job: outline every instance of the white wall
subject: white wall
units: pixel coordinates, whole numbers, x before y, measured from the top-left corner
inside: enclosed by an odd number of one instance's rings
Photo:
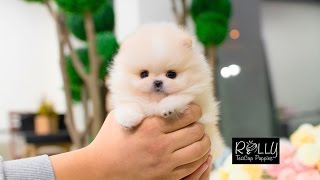
[[[320,109],[320,82],[319,80],[320,66],[320,7],[319,3],[283,2],[278,2],[273,1],[269,2],[264,2],[262,6],[262,14],[263,36],[265,41],[267,56],[268,56],[274,93],[278,105],[287,106],[299,112],[312,110],[316,109]]]
[[[146,23],[163,22],[176,22],[172,11],[172,7],[171,0],[160,0],[162,1],[156,0],[115,0],[114,5],[116,17],[116,27],[115,29],[117,37],[120,42],[124,40],[126,36],[137,29],[141,25]],[[188,18],[188,29],[193,33],[193,26],[191,18]],[[181,6],[180,1],[177,1],[177,7],[179,12]],[[191,0],[186,0],[190,4]]]
[[[118,0],[114,1],[115,21],[116,22],[115,27],[115,33],[117,37],[118,41],[122,41],[126,36],[132,32],[138,27],[139,23],[139,0]]]
[[[57,41],[54,23],[44,7],[36,4],[29,4],[21,0],[0,0],[0,20],[1,24],[0,29],[0,95],[0,130],[6,128],[8,124],[8,111],[36,111],[41,99],[44,95],[53,101],[57,110],[63,112],[65,108],[58,59]]]

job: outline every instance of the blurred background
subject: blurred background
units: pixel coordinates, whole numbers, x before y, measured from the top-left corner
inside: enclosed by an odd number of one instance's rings
[[[249,0],[245,1],[213,0],[114,0],[99,0],[94,3],[73,5],[76,0],[69,1],[63,0],[48,1],[38,0],[0,0],[0,19],[1,23],[0,34],[0,83],[0,155],[7,160],[47,153],[53,154],[84,146],[93,139],[108,111],[108,93],[104,82],[108,79],[106,68],[112,61],[112,57],[125,37],[143,23],[169,21],[181,24],[198,37],[198,44],[202,46],[215,73],[215,93],[220,103],[222,133],[229,146],[233,137],[287,137],[302,123],[320,124],[320,85],[319,80],[320,54],[319,48],[320,36],[320,2],[316,0]]]

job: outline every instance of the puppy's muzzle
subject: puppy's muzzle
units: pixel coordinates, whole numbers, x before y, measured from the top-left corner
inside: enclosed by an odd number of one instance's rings
[[[159,80],[155,80],[153,83],[153,86],[156,91],[160,91],[161,90],[163,86],[163,82]]]

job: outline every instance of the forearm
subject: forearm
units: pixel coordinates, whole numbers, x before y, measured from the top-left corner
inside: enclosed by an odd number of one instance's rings
[[[57,180],[75,179],[79,180],[84,179],[99,179],[100,174],[99,176],[96,166],[95,161],[91,156],[86,147],[81,149],[77,150],[52,156],[50,156],[50,158],[53,168],[56,179]]]

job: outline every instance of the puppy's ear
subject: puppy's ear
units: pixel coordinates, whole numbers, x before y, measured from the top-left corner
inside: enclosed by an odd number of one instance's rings
[[[181,43],[183,47],[188,49],[192,49],[193,44],[193,40],[192,37],[188,36],[187,37],[183,37],[182,41],[181,42]]]

